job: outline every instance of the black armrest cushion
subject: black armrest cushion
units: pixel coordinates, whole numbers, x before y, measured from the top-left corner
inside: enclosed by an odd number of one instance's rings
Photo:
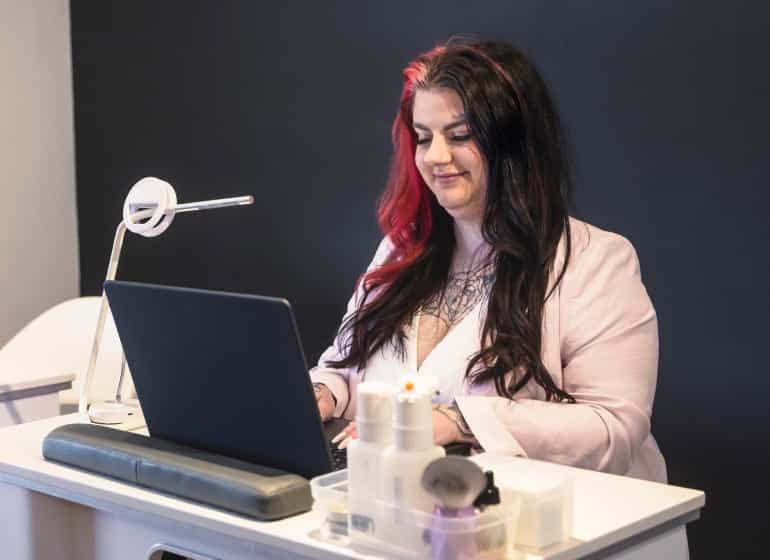
[[[260,520],[275,520],[307,511],[313,506],[309,482],[301,476],[272,468],[255,465],[238,460],[172,443],[164,440],[91,424],[68,424],[55,429],[46,436],[43,443],[43,454],[46,459],[94,472],[124,481],[237,513]]]

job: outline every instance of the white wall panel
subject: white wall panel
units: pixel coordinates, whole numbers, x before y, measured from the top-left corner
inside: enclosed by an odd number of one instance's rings
[[[76,217],[74,145],[69,0],[0,0],[0,346],[27,322],[49,307],[79,294],[79,274]]]

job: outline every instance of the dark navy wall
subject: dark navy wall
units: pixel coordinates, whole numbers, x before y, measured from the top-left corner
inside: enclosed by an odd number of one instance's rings
[[[367,263],[379,238],[374,221],[375,201],[385,179],[390,151],[389,131],[400,91],[400,70],[411,57],[459,31],[512,41],[532,56],[551,85],[570,134],[578,174],[575,215],[630,237],[640,255],[644,278],[660,317],[661,367],[653,429],[666,456],[672,483],[707,490],[707,508],[689,532],[694,559],[767,555],[766,523],[754,506],[768,504],[770,377],[766,360],[770,273],[768,262],[770,183],[770,71],[770,10],[764,2],[579,2],[499,1],[473,5],[466,2],[255,2],[251,0],[95,2],[72,0],[72,24],[76,115],[77,173],[82,293],[97,294],[125,193],[137,178],[153,174],[173,182],[182,201],[252,192],[258,199],[255,207],[179,217],[160,239],[127,238],[119,278],[284,296],[294,304],[309,360],[315,360],[332,336],[356,278]]]

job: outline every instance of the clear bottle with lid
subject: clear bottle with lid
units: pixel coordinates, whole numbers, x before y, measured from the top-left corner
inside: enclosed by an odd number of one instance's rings
[[[381,477],[382,454],[387,445],[391,443],[392,431],[393,385],[381,382],[361,382],[357,388],[356,426],[358,437],[350,442],[347,448],[348,486],[349,536],[353,544],[368,545],[380,529],[380,487],[377,483]]]

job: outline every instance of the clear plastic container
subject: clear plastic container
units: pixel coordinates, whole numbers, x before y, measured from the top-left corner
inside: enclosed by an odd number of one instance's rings
[[[313,510],[320,513],[322,520],[320,531],[321,539],[337,542],[341,544],[349,544],[348,531],[347,470],[341,470],[316,477],[311,480],[311,493],[314,500]]]
[[[349,521],[347,511],[347,471],[339,471],[311,479],[311,488],[314,499],[314,510],[320,512],[322,520],[320,531],[321,538],[346,546],[351,546],[349,531],[360,531],[365,538],[357,538],[355,548],[364,552],[373,552],[405,559],[429,558],[447,560],[470,558],[488,559],[495,558],[512,559],[516,557],[513,546],[516,538],[520,499],[514,496],[504,503],[469,517],[447,518],[412,510],[405,510],[380,502],[373,502],[372,507],[381,525],[375,529],[369,525],[359,527]]]

